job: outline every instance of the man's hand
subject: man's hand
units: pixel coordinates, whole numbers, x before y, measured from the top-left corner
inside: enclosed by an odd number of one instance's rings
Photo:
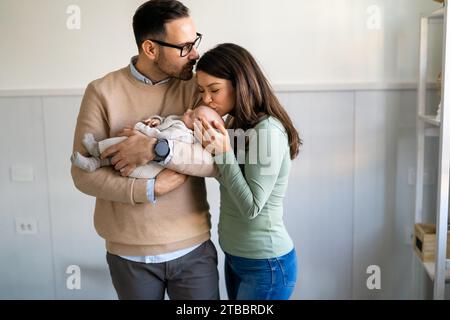
[[[102,159],[112,156],[111,162],[115,169],[120,171],[122,176],[129,176],[136,166],[143,165],[154,159],[154,146],[157,142],[157,138],[150,138],[136,130],[132,129],[125,129],[117,136],[127,136],[128,138],[124,141],[118,144],[112,146],[105,150],[101,155]]]
[[[187,178],[187,176],[183,174],[178,173],[169,169],[163,169],[156,177],[154,188],[154,194],[157,198],[157,196],[161,196],[177,188],[185,182]]]

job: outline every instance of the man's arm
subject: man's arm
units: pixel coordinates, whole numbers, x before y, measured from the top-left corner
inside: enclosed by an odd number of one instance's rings
[[[115,169],[121,171],[122,175],[127,176],[139,165],[144,165],[155,158],[154,151],[154,146],[157,140],[154,138],[150,138],[141,133],[136,130],[129,129],[125,129],[118,135],[123,136],[128,136],[128,139],[121,143],[112,146],[107,149],[101,154],[101,158],[112,157],[112,163]],[[182,174],[201,177],[215,177],[218,172],[211,154],[204,149],[200,143],[187,143],[170,139],[170,152],[165,161],[159,162],[159,164],[167,168]]]
[[[172,140],[170,142],[171,148],[169,156],[161,165],[176,172],[192,176],[207,177],[216,177],[219,173],[211,154],[203,149],[202,145],[198,143],[190,144],[178,141]],[[118,136],[127,136],[131,139],[127,145],[125,142],[109,148],[102,153],[102,158],[114,156],[112,162],[116,170],[120,170],[124,176],[128,176],[135,169],[137,165],[145,164],[154,159],[155,155],[153,150],[156,139],[152,140],[135,130],[129,129],[124,129]],[[195,85],[192,88],[191,100],[186,105],[186,109],[190,108],[194,108],[202,104],[202,98]],[[143,148],[144,144],[148,146]]]
[[[155,180],[154,189],[154,196],[158,197],[166,194],[177,188],[186,181],[187,177],[186,175],[178,173],[169,169],[163,169],[157,176]]]
[[[84,193],[101,199],[132,204],[140,202],[148,202],[148,198],[143,196],[147,194],[147,180],[143,179],[132,179],[120,176],[110,167],[104,167],[97,170],[95,172],[89,173],[72,165],[71,172],[74,183],[77,189]],[[101,140],[109,137],[109,127],[107,123],[106,114],[100,97],[94,86],[91,83],[87,88],[81,104],[76,126],[74,139],[73,152],[77,151],[86,156],[87,152],[82,144],[82,138],[85,133],[93,133],[96,139]]]

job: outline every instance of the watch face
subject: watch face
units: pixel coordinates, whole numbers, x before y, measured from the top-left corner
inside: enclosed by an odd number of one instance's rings
[[[155,153],[158,157],[162,157],[165,158],[169,153],[169,148],[168,144],[166,140],[161,140],[163,141],[158,141],[158,142],[155,147]]]

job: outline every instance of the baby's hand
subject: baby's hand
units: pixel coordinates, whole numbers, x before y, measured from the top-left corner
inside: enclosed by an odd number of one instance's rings
[[[159,119],[155,118],[151,118],[147,119],[143,121],[142,122],[148,126],[152,127],[156,127],[156,126],[160,125],[161,121]]]
[[[152,127],[155,127],[161,124],[161,121],[158,119],[152,119],[150,123],[151,128]]]

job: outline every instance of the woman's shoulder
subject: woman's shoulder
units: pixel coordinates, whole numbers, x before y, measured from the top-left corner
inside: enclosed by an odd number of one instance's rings
[[[262,119],[256,124],[255,129],[260,129],[275,130],[280,131],[284,134],[287,135],[285,128],[281,121],[276,118],[272,116],[266,116],[266,117]]]

